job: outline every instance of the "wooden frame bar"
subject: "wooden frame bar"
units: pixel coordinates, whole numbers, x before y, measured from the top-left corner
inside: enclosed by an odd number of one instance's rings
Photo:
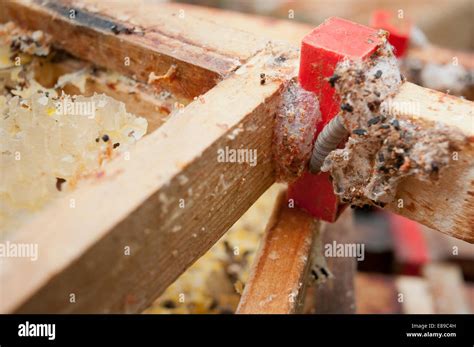
[[[100,312],[139,311],[147,306],[195,260],[211,247],[220,237],[273,182],[271,148],[273,115],[276,111],[285,76],[281,80],[260,85],[260,72],[269,72],[265,64],[271,55],[261,54],[252,59],[244,75],[236,74],[222,82],[200,99],[193,102],[153,133],[142,139],[130,152],[130,160],[119,158],[108,165],[102,178],[86,182],[69,196],[55,202],[34,221],[17,232],[15,242],[31,242],[39,245],[40,254],[53,253],[40,257],[36,263],[12,258],[7,259],[0,277],[4,292],[0,310],[9,311],[36,292],[34,296],[20,307],[19,312]],[[257,166],[232,163],[220,163],[217,159],[217,149],[227,148],[254,148],[258,154]],[[66,299],[71,292],[78,298],[76,304],[70,304]],[[131,256],[124,256],[124,246],[131,246]],[[75,208],[68,208],[71,197],[75,202]],[[132,303],[125,302],[125,297],[134,297]],[[29,278],[29,286],[23,285],[24,278]],[[180,207],[180,198],[184,204],[184,208]],[[286,78],[292,77],[293,69]]]
[[[314,220],[311,216],[296,207],[289,207],[286,192],[282,191],[277,199],[273,213],[269,221],[249,278],[247,282],[236,313],[245,314],[281,314],[296,313],[301,311],[311,262],[311,252],[314,240],[319,232],[319,222]]]
[[[430,129],[436,126],[445,126],[453,135],[460,134],[467,138],[451,156],[451,162],[441,175],[439,181],[435,182],[418,180],[409,177],[402,182],[398,189],[396,199],[387,208],[396,213],[459,239],[474,243],[474,103],[469,101],[417,86],[411,83],[404,83],[392,103],[394,112],[401,118],[409,120],[424,129]],[[412,111],[408,111],[407,105],[412,105]],[[399,206],[400,200],[404,203]]]
[[[130,151],[129,156],[118,158],[107,165],[103,176],[85,181],[70,195],[53,203],[13,235],[9,241],[39,245],[39,257],[37,262],[16,258],[3,259],[0,275],[1,289],[0,312],[139,312],[149,304],[191,264],[212,246],[219,238],[274,181],[272,158],[273,119],[278,112],[284,85],[297,74],[298,57],[293,47],[257,39],[244,32],[219,26],[203,19],[188,18],[187,22],[179,22],[172,12],[163,12],[157,16],[159,5],[145,7],[121,6],[106,8],[97,1],[65,1],[53,6],[41,6],[38,1],[9,0],[0,7],[0,20],[14,20],[31,29],[41,29],[52,35],[55,43],[76,56],[113,69],[146,82],[150,73],[165,74],[172,65],[176,65],[176,76],[157,88],[167,88],[186,98],[203,95],[175,114],[162,126],[144,138]],[[227,148],[256,149],[258,156],[256,166],[217,161],[217,150]],[[452,226],[461,217],[472,216],[472,198],[468,204],[453,206]],[[114,25],[121,30],[135,26],[139,22],[145,34],[116,34],[107,26]],[[451,198],[453,191],[433,187],[425,188],[440,199]],[[462,154],[465,167],[471,169],[474,156],[471,143]],[[474,242],[474,231],[463,228],[463,232],[450,232],[455,236]],[[66,19],[64,9],[76,8],[82,19],[77,21]],[[284,55],[286,60],[280,70],[274,63],[275,57]],[[260,74],[274,75],[277,70],[279,75],[261,84]],[[411,218],[427,223],[425,215],[414,213]],[[469,124],[472,116],[460,114],[461,123]],[[443,203],[432,212],[451,210]],[[128,66],[122,63],[126,53],[133,63]],[[462,194],[470,195],[470,188],[462,186]],[[436,219],[432,228],[440,228],[441,221]],[[75,37],[74,45],[69,44],[69,37]],[[414,199],[413,203],[416,209],[421,202]],[[129,247],[130,255],[125,254],[125,247]],[[130,16],[133,20],[125,20],[123,16]],[[69,300],[74,293],[75,303]]]
[[[180,19],[177,12],[162,7],[157,11],[157,5],[150,4],[132,5],[121,2],[112,4],[102,1],[73,1],[7,0],[0,9],[0,21],[14,20],[24,27],[44,31],[53,36],[56,45],[83,59],[133,77],[141,82],[147,82],[151,72],[163,76],[173,64],[177,67],[174,77],[161,83],[174,93],[189,98],[205,93],[242,64],[265,47],[266,40],[254,38],[250,33],[226,28],[205,20],[198,19],[186,20]],[[204,33],[212,33],[211,37]]]

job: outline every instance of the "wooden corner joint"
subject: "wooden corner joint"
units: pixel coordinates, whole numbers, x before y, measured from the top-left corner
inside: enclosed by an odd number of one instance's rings
[[[130,152],[130,162],[121,157],[106,166],[102,179],[85,182],[74,194],[76,209],[68,208],[68,199],[58,200],[18,232],[15,242],[36,243],[41,251],[56,250],[34,263],[12,258],[5,260],[1,269],[2,296],[0,312],[138,312],[148,305],[192,263],[208,250],[274,181],[272,150],[273,119],[281,100],[281,94],[286,82],[296,75],[298,57],[290,55],[279,73],[275,74],[275,52],[293,52],[293,48],[277,44],[266,46],[243,32],[234,33],[240,37],[229,43],[220,36],[209,44],[195,33],[202,21],[186,21],[186,26],[180,28],[183,37],[192,37],[192,44],[160,32],[165,27],[160,27],[144,37],[106,32],[102,29],[80,27],[31,1],[8,1],[0,9],[0,20],[16,20],[27,27],[48,31],[63,48],[69,37],[76,37],[74,45],[67,46],[73,55],[116,70],[146,82],[151,72],[165,75],[172,63],[177,65],[173,89],[190,98],[204,94],[171,118],[161,127],[141,140]],[[404,183],[400,194],[406,194],[406,208],[398,212],[426,224],[432,220],[432,227],[473,242],[473,155],[472,140],[444,182],[443,188],[417,183]],[[308,261],[272,263],[272,247],[303,256],[311,242],[311,218],[282,206],[278,211],[279,221],[267,231],[269,244],[260,253],[269,255],[257,265],[265,269],[280,268],[281,281],[274,281],[274,272],[252,275],[263,276],[269,294],[279,286],[288,297],[270,297],[249,284],[239,311],[262,309],[260,305],[249,307],[250,294],[260,295],[264,308],[274,312],[295,312],[298,307],[290,296],[297,287],[286,287],[285,268],[293,274],[292,283],[298,283],[307,266]],[[218,162],[217,150],[227,147],[255,149],[259,156],[255,166]],[[439,121],[465,129],[472,125],[472,116],[461,114],[457,125],[444,113]],[[151,24],[157,11],[151,11],[149,16],[143,9],[135,13],[136,19]],[[294,247],[286,249],[289,245],[270,236],[280,232],[293,240]],[[167,13],[161,25],[177,28],[177,22]],[[72,291],[81,299],[74,305],[69,305],[65,299]],[[133,252],[130,257],[123,258],[123,245],[132,245]],[[208,22],[205,29],[214,35],[220,28]],[[191,51],[195,57],[204,54],[196,65],[189,61]],[[291,226],[304,229],[299,233],[284,233]],[[132,64],[128,66],[123,64],[124,53],[129,54]],[[187,208],[180,208],[178,202],[184,198]],[[113,54],[119,45],[124,52]],[[261,74],[269,76],[262,84]],[[89,50],[93,44],[101,50]],[[177,227],[184,232],[172,233]],[[408,193],[417,193],[411,199]],[[144,65],[137,64],[143,58]]]
[[[278,108],[284,85],[296,75],[297,57],[289,57],[278,75],[274,75],[274,52],[286,48],[275,45],[251,58],[239,73],[234,73],[200,98],[195,100],[152,133],[146,136],[130,150],[129,160],[120,157],[107,164],[102,179],[86,181],[73,194],[76,204],[74,209],[67,208],[69,195],[52,203],[36,218],[18,230],[15,242],[37,243],[40,250],[60,250],[52,257],[41,257],[34,264],[17,258],[7,258],[0,274],[4,296],[0,303],[0,312],[138,312],[146,307],[189,266],[210,248],[274,181],[271,153],[274,115]],[[223,162],[218,160],[218,151],[226,148],[232,149],[245,148],[255,150],[259,156],[254,166],[247,163]],[[64,298],[71,292],[84,299],[71,306]],[[132,256],[123,257],[123,245],[132,245]],[[274,77],[261,84],[261,73]],[[155,273],[157,268],[161,271],[150,282],[150,273]],[[180,208],[180,198],[186,201],[185,208]],[[91,284],[88,278],[102,278]],[[182,232],[171,232],[178,227]],[[75,247],[63,247],[73,243]],[[27,277],[29,285],[24,286]]]

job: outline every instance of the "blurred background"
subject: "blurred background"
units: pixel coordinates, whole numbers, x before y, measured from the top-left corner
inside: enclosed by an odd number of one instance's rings
[[[447,47],[461,49],[474,49],[474,2],[470,0],[328,0],[197,0],[176,1],[177,2],[223,9],[252,15],[256,15],[279,19],[311,24],[315,26],[331,16],[338,16],[364,24],[368,24],[372,12],[377,9],[385,9],[395,12],[402,11],[407,18],[411,18],[429,37],[432,42]],[[225,16],[221,17],[215,16],[215,20],[231,25]],[[252,31],[252,27],[247,27],[248,31]],[[270,26],[273,21],[267,20]]]

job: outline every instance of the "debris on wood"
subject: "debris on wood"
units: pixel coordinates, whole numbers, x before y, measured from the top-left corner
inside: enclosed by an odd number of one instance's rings
[[[354,61],[346,60],[337,65],[336,74],[341,77],[334,82],[337,93],[341,96],[341,102],[346,107],[341,107],[345,125],[351,134],[344,148],[335,150],[326,158],[322,170],[331,174],[335,191],[343,200],[358,206],[369,204],[383,206],[394,199],[398,184],[404,177],[413,176],[422,180],[436,180],[443,168],[449,164],[452,154],[466,138],[462,135],[440,124],[434,124],[432,128],[423,128],[409,120],[398,118],[391,108],[391,97],[395,95],[403,81],[398,68],[397,61],[388,45],[380,48],[368,61]]]

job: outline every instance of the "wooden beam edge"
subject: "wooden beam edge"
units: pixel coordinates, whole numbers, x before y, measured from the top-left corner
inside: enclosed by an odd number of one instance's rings
[[[265,40],[252,40],[252,35],[236,30],[226,29],[226,34],[234,40],[240,40],[247,44],[246,49],[229,45],[223,40],[220,46],[207,47],[204,38],[198,37],[191,41],[186,38],[196,36],[190,29],[199,24],[211,32],[218,34],[220,27],[212,22],[201,19],[198,23],[193,24],[194,19],[187,19],[191,28],[187,31],[187,26],[183,26],[173,35],[165,30],[177,20],[169,14],[160,16],[147,27],[143,27],[140,32],[126,31],[138,27],[132,23],[140,20],[140,15],[147,19],[150,14],[130,6],[118,12],[113,11],[118,5],[110,6],[101,13],[87,8],[83,2],[53,1],[7,0],[0,9],[0,21],[12,20],[29,29],[42,30],[52,36],[54,44],[80,58],[127,75],[142,82],[147,82],[152,71],[156,75],[164,75],[172,65],[176,66],[176,71],[169,80],[159,82],[175,94],[190,98],[203,94],[257,53],[265,48]],[[132,11],[136,9],[137,13],[132,13],[133,21],[120,15],[126,10]],[[160,5],[153,5],[148,11],[160,13]],[[74,13],[74,18],[70,17],[72,9]],[[113,27],[120,31],[114,33]],[[112,17],[110,13],[117,15]]]
[[[274,117],[280,102],[280,95],[286,82],[296,75],[297,56],[290,57],[284,63],[287,67],[279,78],[260,85],[260,73],[274,71],[267,63],[275,57],[272,50],[260,54],[250,61],[243,74],[234,74],[170,119],[160,128],[140,141],[130,152],[130,160],[118,158],[105,167],[105,174],[99,179],[85,182],[68,196],[53,203],[31,222],[16,233],[13,242],[38,244],[40,255],[36,263],[10,258],[4,261],[1,268],[0,279],[4,284],[0,312],[138,312],[148,305],[189,266],[214,244],[222,235],[274,181],[271,149]],[[217,149],[254,149],[258,154],[256,165],[218,162]],[[65,300],[70,293],[76,293],[77,300],[74,305]],[[132,256],[124,256],[125,246],[130,246]],[[75,208],[68,208],[71,197],[75,202]],[[279,48],[288,53],[287,46]],[[183,198],[185,208],[180,207]]]
[[[430,130],[440,126],[452,135],[453,143],[458,148],[452,154],[449,164],[440,170],[440,176],[438,181],[424,181],[410,177],[406,178],[400,183],[395,200],[387,206],[387,209],[454,237],[474,244],[474,103],[409,83],[405,83],[392,102],[393,110],[402,119],[412,122],[424,130]]]
[[[238,314],[281,314],[296,313],[302,309],[302,301],[305,295],[306,279],[311,263],[311,253],[314,236],[320,226],[311,216],[296,207],[289,208],[285,190],[281,192],[276,201],[274,210],[268,224],[247,282],[237,310]]]

